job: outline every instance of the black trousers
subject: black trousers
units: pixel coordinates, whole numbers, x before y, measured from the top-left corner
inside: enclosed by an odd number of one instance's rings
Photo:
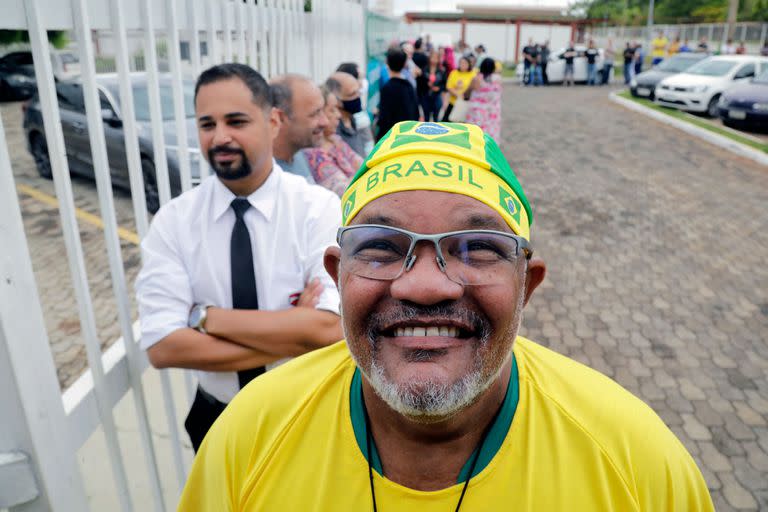
[[[196,454],[206,434],[220,414],[223,412],[227,404],[221,402],[198,386],[194,401],[186,419],[184,424]]]

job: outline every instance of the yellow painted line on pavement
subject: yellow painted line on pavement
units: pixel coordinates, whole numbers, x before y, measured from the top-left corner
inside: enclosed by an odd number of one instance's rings
[[[29,196],[43,203],[53,207],[58,208],[59,204],[56,198],[27,185],[21,184],[17,184],[17,190],[18,192]],[[75,207],[75,214],[77,218],[87,223],[102,229],[104,228],[104,224],[101,218],[79,208]],[[139,245],[140,241],[138,235],[134,232],[124,228],[118,227],[117,231],[119,238],[135,245]]]

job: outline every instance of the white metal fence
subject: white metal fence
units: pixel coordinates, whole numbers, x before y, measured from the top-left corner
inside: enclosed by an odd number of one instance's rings
[[[136,228],[141,238],[147,231],[148,221],[130,73],[140,53],[147,80],[155,166],[161,203],[170,200],[171,193],[162,124],[159,71],[170,71],[179,166],[183,191],[191,187],[190,148],[187,143],[182,76],[194,77],[208,65],[229,60],[249,63],[267,77],[286,72],[301,73],[321,82],[340,61],[364,62],[363,6],[351,0],[313,0],[311,12],[304,12],[303,0],[0,0],[0,29],[29,31],[41,108],[70,272],[90,371],[63,394],[60,390],[43,320],[45,314],[38,295],[15,186],[9,149],[4,126],[0,121],[0,408],[0,509],[83,511],[89,508],[84,476],[78,466],[77,451],[96,429],[101,428],[105,434],[109,465],[122,511],[150,508],[134,501],[129,483],[134,479],[124,465],[113,416],[113,406],[128,393],[133,396],[154,510],[163,510],[176,504],[165,503],[142,379],[148,361],[137,345],[138,329],[129,307],[132,287],[126,278],[120,248],[96,74],[98,64],[112,58],[118,78],[121,112]],[[70,30],[79,52],[87,124],[112,285],[122,337],[102,355],[79,232],[46,30]],[[186,471],[169,375],[160,371],[167,426],[172,439],[176,489],[184,483]]]
[[[645,42],[654,37],[657,31],[661,31],[669,38],[680,37],[681,42],[687,39],[690,45],[694,47],[701,37],[705,37],[711,51],[718,51],[721,45],[725,44],[727,36],[727,27],[725,23],[706,23],[702,24],[653,25],[650,32],[647,26],[607,26],[595,27],[590,35],[604,46],[608,38],[613,39],[615,48],[618,41],[622,46],[625,41],[632,41]],[[749,53],[758,53],[768,39],[768,23],[760,22],[741,22],[734,25],[733,39],[737,42],[743,41]]]

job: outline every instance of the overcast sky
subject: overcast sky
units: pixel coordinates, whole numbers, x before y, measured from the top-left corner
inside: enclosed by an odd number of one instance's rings
[[[524,0],[520,1],[498,0],[393,0],[395,15],[399,15],[406,11],[415,11],[424,10],[437,11],[454,10],[457,3],[464,4],[491,5],[537,6],[565,7],[569,3],[568,0]]]

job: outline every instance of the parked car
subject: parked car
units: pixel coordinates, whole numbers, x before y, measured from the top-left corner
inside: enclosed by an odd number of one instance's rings
[[[30,98],[37,90],[32,53],[28,51],[19,51],[10,53],[0,57],[0,99],[7,100],[20,100]],[[79,58],[76,52],[69,50],[55,50],[50,51],[53,72],[56,80],[65,80],[74,78],[80,74]]]
[[[61,81],[56,84],[62,126],[68,162],[71,173],[94,178],[93,163],[81,83],[74,81]],[[113,185],[129,189],[130,185],[119,96],[117,74],[97,75],[97,86],[99,91],[107,150]],[[132,73],[131,78],[142,168],[148,210],[153,213],[159,209],[159,198],[150,123],[149,98],[145,73]],[[160,81],[160,101],[171,191],[173,197],[181,193],[181,186],[176,129],[173,113],[173,100],[170,76],[161,76]],[[36,95],[26,107],[23,124],[29,151],[34,158],[39,173],[42,177],[52,178],[52,171],[46,141],[39,99]],[[183,83],[187,131],[187,145],[190,149],[192,184],[200,183],[200,152],[198,148],[197,131],[194,116],[194,84],[188,80]]]
[[[642,72],[634,77],[630,83],[630,91],[633,96],[638,97],[645,97],[653,100],[655,96],[654,93],[656,87],[659,83],[663,79],[686,70],[701,60],[708,56],[703,53],[689,53],[677,54],[664,60],[658,65],[649,70]]]
[[[723,92],[735,83],[746,82],[768,67],[768,57],[764,57],[744,55],[711,56],[697,63],[684,72],[669,77],[662,80],[655,90],[655,100],[658,104],[669,107],[706,114],[711,117],[716,117],[718,113],[718,103]]]
[[[722,94],[718,105],[719,115],[725,125],[740,128],[749,128],[768,132],[768,66],[764,66],[765,70],[748,83],[737,84],[732,86]]]
[[[562,83],[564,79],[565,64],[564,55],[566,48],[561,48],[555,52],[551,52],[547,67],[548,82],[552,83]],[[587,82],[587,60],[585,56],[586,46],[582,45],[575,45],[574,49],[577,53],[574,63],[574,82]],[[596,63],[597,72],[599,77],[603,67],[604,57],[603,50],[599,48],[599,54]],[[522,81],[524,74],[524,67],[522,59],[516,68],[516,72],[518,80]]]

